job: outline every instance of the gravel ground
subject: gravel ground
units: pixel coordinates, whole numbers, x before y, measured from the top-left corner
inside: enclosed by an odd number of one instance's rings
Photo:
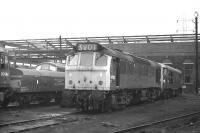
[[[178,131],[173,132],[176,133],[200,133],[200,123],[199,123],[189,126],[186,127],[178,130]]]
[[[31,131],[27,131],[27,133],[42,133],[44,132],[53,133],[105,133],[115,131],[120,129],[138,125],[149,121],[160,120],[166,118],[175,116],[195,111],[200,111],[199,104],[200,106],[200,96],[198,96],[190,94],[183,94],[183,96],[174,98],[172,99],[162,100],[151,103],[132,106],[122,110],[112,112],[97,114],[81,114],[87,116],[88,119],[81,119],[80,121],[68,124],[63,123],[63,124],[58,125],[45,128],[43,128]],[[17,114],[17,117],[21,117],[21,119],[28,119],[28,115],[32,114],[32,116],[37,117],[41,115],[49,115],[52,113],[57,114],[55,113],[60,113],[74,111],[69,109],[56,107],[51,107],[47,108],[41,108],[33,110],[20,110],[23,112],[18,114],[18,112],[15,114],[11,112],[10,116],[6,119],[10,118],[15,119]],[[4,122],[5,118],[3,120],[1,115],[0,120]],[[25,112],[27,113],[22,113]]]
[[[56,115],[63,114],[75,111],[75,109],[60,108],[59,106],[51,106],[47,107],[40,107],[25,109],[10,109],[5,111],[4,109],[0,109],[0,124],[3,123],[11,122],[16,121],[28,120],[33,119],[39,118],[47,116],[52,116]]]

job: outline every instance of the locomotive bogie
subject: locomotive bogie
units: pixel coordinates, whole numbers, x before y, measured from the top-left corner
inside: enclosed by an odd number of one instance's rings
[[[24,107],[29,106],[31,104],[38,103],[36,104],[47,105],[52,101],[56,102],[60,102],[61,92],[57,92],[51,91],[53,92],[47,91],[49,92],[33,92],[35,93],[31,92],[17,93],[14,95],[13,94],[14,98],[11,100],[14,102],[18,102],[19,106]]]

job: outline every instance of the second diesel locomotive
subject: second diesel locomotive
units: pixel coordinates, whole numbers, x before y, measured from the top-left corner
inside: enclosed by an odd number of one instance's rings
[[[39,65],[36,69],[32,69],[18,68],[11,70],[11,79],[10,84],[13,90],[13,95],[10,101],[17,101],[20,105],[21,106],[26,106],[30,104],[31,102],[36,101],[40,103],[41,104],[46,104],[50,102],[51,100],[55,100],[55,102],[59,102],[61,99],[61,93],[64,87],[65,74],[64,73],[64,66],[60,64],[48,62],[44,62]]]
[[[107,111],[112,108],[120,108],[146,100],[153,100],[157,99],[161,97],[169,97],[179,95],[181,92],[181,71],[172,67],[143,58],[118,50],[107,48],[97,43],[92,43],[80,43],[75,46],[73,51],[67,57],[66,63],[65,78],[65,88],[63,92],[61,106],[73,107],[74,106],[81,109],[86,111],[91,110]]]

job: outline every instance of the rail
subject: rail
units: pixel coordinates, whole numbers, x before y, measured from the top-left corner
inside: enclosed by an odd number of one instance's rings
[[[12,133],[16,133],[21,132],[33,130],[39,128],[55,125],[57,125],[63,123],[69,123],[74,122],[79,120],[78,118],[74,117],[74,118],[69,116],[72,115],[77,114],[80,112],[73,112],[69,113],[59,115],[51,116],[50,116],[39,118],[27,120],[17,121],[13,122],[5,123],[0,124],[0,132]]]
[[[112,132],[110,133],[127,133],[132,132],[145,128],[159,124],[167,122],[176,120],[181,119],[182,119],[196,115],[199,115],[200,113],[198,110],[197,112],[195,112],[183,115],[177,116],[178,117],[173,117],[165,119],[152,122],[150,122],[140,125],[127,128],[119,130]]]

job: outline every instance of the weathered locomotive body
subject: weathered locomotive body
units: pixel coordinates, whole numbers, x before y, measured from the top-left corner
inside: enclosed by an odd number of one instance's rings
[[[55,65],[55,63],[43,63],[38,66],[38,70],[34,69],[16,68],[10,68],[10,79],[9,84],[12,93],[9,98],[5,99],[7,104],[10,102],[18,102],[20,106],[26,106],[33,102],[38,102],[42,104],[46,104],[53,100],[58,103],[61,99],[61,93],[64,87],[65,76],[64,71],[63,73],[64,68],[63,66]],[[45,67],[39,67],[40,66],[44,65],[43,66]],[[53,70],[52,70],[48,68],[53,68]]]
[[[163,64],[129,54],[122,51],[110,49],[96,43],[79,43],[75,48],[74,52],[67,56],[65,76],[65,90],[63,91],[63,95],[61,105],[64,106],[75,106],[84,110],[98,110],[105,111],[111,108],[118,108],[122,107],[142,101],[147,100],[152,100],[160,98],[161,96],[166,97],[174,96],[180,94],[181,88],[181,81],[180,77],[181,71]]]

